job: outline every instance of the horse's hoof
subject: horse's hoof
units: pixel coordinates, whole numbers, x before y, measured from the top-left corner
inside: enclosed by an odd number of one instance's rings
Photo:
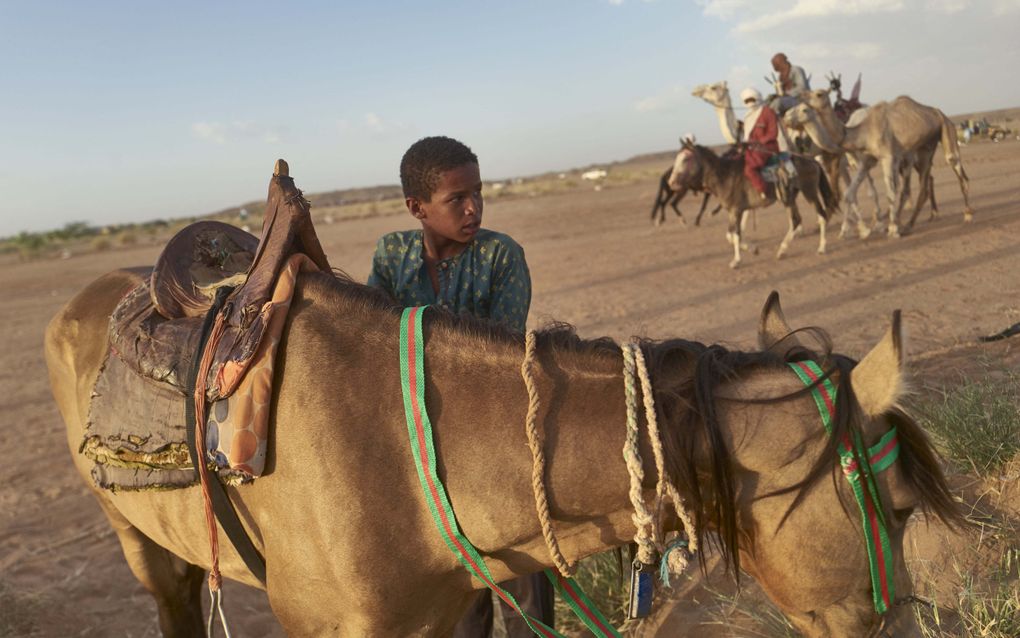
[[[863,227],[858,230],[860,239],[864,240],[869,238],[872,232],[872,229],[868,227]]]
[[[819,247],[821,248],[818,248],[817,252],[819,255],[823,255],[827,253],[827,252],[826,248]]]
[[[732,260],[729,264],[730,269],[734,269],[738,268],[741,262],[740,260]]]
[[[902,236],[898,229],[891,227],[890,227],[888,231],[888,237],[891,238],[901,238]]]
[[[964,211],[964,223],[971,222],[973,219],[974,214],[972,210],[968,209]]]

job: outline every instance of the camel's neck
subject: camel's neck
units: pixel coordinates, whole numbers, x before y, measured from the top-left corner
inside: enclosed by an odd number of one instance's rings
[[[818,117],[811,117],[803,126],[808,135],[815,144],[826,152],[835,153],[843,152],[840,144],[843,138],[842,131],[838,137],[830,133],[829,129],[820,122]]]
[[[739,142],[739,127],[730,101],[727,95],[720,104],[713,104],[718,119],[721,132],[728,143],[735,144]]]
[[[838,146],[842,144],[846,136],[846,127],[835,115],[834,111],[830,108],[825,108],[816,111],[824,134],[827,134],[831,142],[831,146]]]

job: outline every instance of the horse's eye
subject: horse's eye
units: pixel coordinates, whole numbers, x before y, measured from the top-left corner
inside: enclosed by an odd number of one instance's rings
[[[913,506],[904,508],[897,509],[893,509],[892,514],[894,519],[897,523],[905,525],[907,521],[912,514],[914,510]]]

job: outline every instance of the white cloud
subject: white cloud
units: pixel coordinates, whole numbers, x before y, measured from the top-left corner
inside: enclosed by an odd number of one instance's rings
[[[680,85],[675,85],[658,94],[643,98],[634,103],[634,107],[637,112],[646,113],[666,110],[674,108],[687,99],[690,93]]]
[[[798,0],[793,6],[785,11],[761,12],[760,5],[756,5],[762,15],[742,21],[734,28],[737,33],[748,33],[772,29],[798,19],[838,16],[850,16],[902,11],[905,6],[904,0]]]
[[[191,127],[193,134],[200,139],[208,140],[218,144],[223,144],[227,141],[223,131],[222,124],[211,122],[195,122]]]
[[[257,140],[272,144],[278,143],[281,139],[281,132],[274,128],[260,127],[255,120],[235,120],[228,123],[203,121],[194,123],[190,126],[194,137],[218,144],[224,144],[242,139]]]
[[[370,112],[365,114],[363,119],[364,125],[371,133],[378,135],[383,135],[405,131],[409,128],[406,123],[399,121],[394,121],[386,120],[374,112]]]

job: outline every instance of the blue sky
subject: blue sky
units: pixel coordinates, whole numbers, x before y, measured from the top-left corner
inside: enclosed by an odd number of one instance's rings
[[[770,54],[781,49],[810,72],[817,86],[831,68],[848,78],[864,72],[863,100],[889,99],[904,93],[951,113],[1020,105],[1019,0],[603,0],[415,3],[380,0],[371,3],[109,2],[0,2],[0,53],[4,62],[0,92],[0,236],[59,227],[72,220],[101,224],[201,214],[262,197],[275,158],[288,158],[298,185],[309,192],[397,181],[398,160],[409,143],[428,134],[447,134],[464,140],[479,154],[484,178],[501,178],[627,158],[638,153],[671,149],[679,135],[691,131],[707,142],[722,140],[711,108],[689,95],[695,85],[727,78],[736,89],[753,83],[765,93]]]

